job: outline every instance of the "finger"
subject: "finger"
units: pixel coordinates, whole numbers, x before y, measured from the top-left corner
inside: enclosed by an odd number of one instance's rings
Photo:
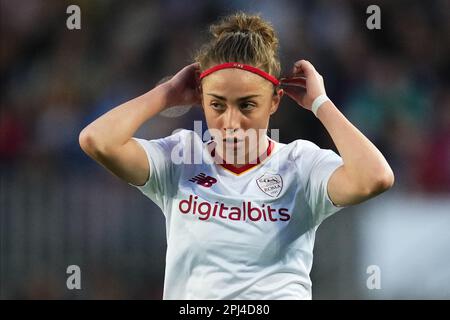
[[[299,96],[300,95],[305,95],[307,92],[304,87],[302,87],[298,85],[288,85],[283,87],[284,91],[287,91],[293,95]]]
[[[299,88],[288,87],[283,89],[287,96],[288,96],[297,103],[302,106],[303,106],[303,101],[306,94],[307,93]]]
[[[309,61],[305,60],[301,60],[296,62],[295,61],[294,68],[295,72],[303,72],[306,77],[307,77],[311,76],[314,72],[315,71],[314,67]]]
[[[292,69],[292,75],[304,75],[304,74],[303,70],[302,70],[294,64],[293,68]]]
[[[306,88],[306,79],[305,77],[297,76],[293,76],[295,77],[281,78],[280,81],[281,86],[297,86],[301,87]]]
[[[188,67],[199,68],[200,67],[200,63],[198,62],[193,62],[195,63],[190,63],[192,64],[188,65]]]
[[[294,65],[292,68],[292,72],[291,70],[292,75],[304,75],[304,74],[303,70],[302,70],[296,66]]]
[[[199,77],[200,73],[200,64],[197,62],[196,62],[189,65],[188,65],[184,68],[187,72],[192,73],[194,73],[196,77]]]
[[[300,99],[293,95],[287,92],[286,91],[286,95],[291,98],[294,102],[302,107],[304,107],[304,106],[301,101],[303,100],[301,99]]]

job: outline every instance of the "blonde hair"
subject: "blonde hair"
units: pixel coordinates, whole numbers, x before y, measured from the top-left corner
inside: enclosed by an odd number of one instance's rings
[[[280,76],[281,68],[278,56],[278,40],[273,27],[270,23],[261,18],[259,14],[255,15],[250,15],[243,12],[239,12],[232,15],[227,16],[221,19],[218,23],[211,25],[209,30],[212,38],[209,42],[203,45],[195,55],[194,60],[199,63],[202,71],[211,67],[214,65],[229,62],[237,62],[250,65],[258,68],[278,78]]]

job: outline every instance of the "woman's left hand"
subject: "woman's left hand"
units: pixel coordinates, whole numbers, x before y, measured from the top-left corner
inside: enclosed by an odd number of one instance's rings
[[[312,102],[319,96],[326,93],[323,78],[309,61],[305,60],[300,60],[294,63],[293,72],[291,77],[281,79],[281,86],[286,94],[301,106],[308,110],[311,110]],[[291,84],[296,84],[296,86]]]

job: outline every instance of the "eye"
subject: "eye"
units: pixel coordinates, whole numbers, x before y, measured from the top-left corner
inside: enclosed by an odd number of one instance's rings
[[[215,110],[221,111],[225,109],[225,105],[224,107],[223,105],[216,102],[211,102],[210,106]]]
[[[245,102],[240,105],[240,109],[246,111],[251,110],[257,106],[253,103]]]

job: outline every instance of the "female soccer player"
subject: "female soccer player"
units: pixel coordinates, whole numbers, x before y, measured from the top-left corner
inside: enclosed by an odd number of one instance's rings
[[[80,134],[80,145],[86,153],[123,180],[138,188],[161,208],[166,218],[167,248],[164,299],[311,299],[311,283],[309,275],[312,265],[314,236],[319,224],[342,207],[359,203],[380,194],[393,185],[394,177],[391,169],[383,156],[369,140],[351,124],[326,95],[323,79],[310,62],[301,59],[294,64],[292,74],[280,84],[280,64],[277,57],[278,41],[271,25],[258,16],[239,13],[226,17],[211,27],[212,40],[200,49],[194,63],[185,67],[170,79],[146,93],[111,110],[86,127]],[[330,134],[340,154],[321,149],[311,142],[300,139],[288,144],[280,143],[269,138],[266,133],[271,114],[275,114],[284,92],[304,108],[312,111]],[[202,104],[210,135],[206,142],[191,130],[183,130],[162,139],[146,140],[132,137],[143,123],[170,106]],[[302,91],[292,85],[299,82],[306,88]]]

